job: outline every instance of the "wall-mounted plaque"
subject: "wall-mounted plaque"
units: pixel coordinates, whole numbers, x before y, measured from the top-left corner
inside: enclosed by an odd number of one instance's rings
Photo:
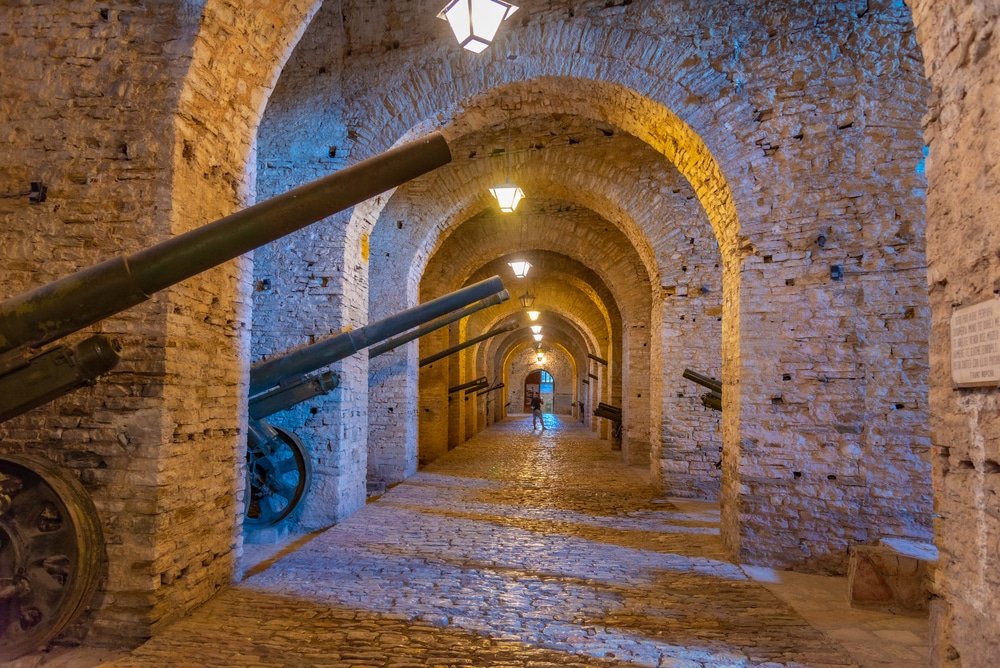
[[[995,298],[973,305],[955,309],[951,318],[951,357],[952,379],[955,386],[966,387],[1000,386],[1000,298]]]

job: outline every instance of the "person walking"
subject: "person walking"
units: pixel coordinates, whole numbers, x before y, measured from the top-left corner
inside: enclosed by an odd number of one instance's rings
[[[543,403],[539,395],[534,395],[531,400],[530,406],[532,410],[533,422],[533,431],[534,431],[538,422],[541,422],[541,429],[545,431],[545,424],[542,415],[542,407]]]

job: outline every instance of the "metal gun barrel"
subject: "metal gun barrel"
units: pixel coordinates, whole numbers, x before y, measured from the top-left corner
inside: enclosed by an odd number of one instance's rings
[[[438,132],[397,147],[332,174],[131,255],[112,259],[0,303],[0,353],[22,346],[40,346],[142,302],[158,291],[363,201],[450,162],[451,156],[447,142]]]
[[[280,383],[283,379],[310,372],[345,358],[374,343],[379,342],[459,308],[504,290],[502,282],[498,275],[355,330],[332,336],[313,344],[253,365],[250,372],[250,396],[255,395]]]
[[[449,356],[468,347],[497,335],[520,328],[517,323],[509,323],[509,324],[489,331],[479,336],[475,337],[457,345],[434,354],[426,358],[420,359],[419,366],[422,367]]]
[[[488,386],[488,382],[485,376],[448,388],[448,393],[450,394],[459,391],[468,389],[477,386]]]
[[[369,358],[373,358],[390,351],[412,340],[423,336],[455,321],[463,318],[490,306],[497,305],[509,299],[509,294],[505,289],[497,293],[464,308],[434,320],[412,331],[369,348]]]
[[[714,392],[721,394],[722,392],[722,385],[721,381],[699,373],[693,370],[686,368],[683,373],[682,377],[705,387]]]

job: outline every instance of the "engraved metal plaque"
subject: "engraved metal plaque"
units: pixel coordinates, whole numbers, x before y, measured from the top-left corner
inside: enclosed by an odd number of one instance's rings
[[[954,310],[951,319],[951,357],[952,379],[955,386],[960,387],[1000,386],[1000,298],[995,298],[973,305]]]

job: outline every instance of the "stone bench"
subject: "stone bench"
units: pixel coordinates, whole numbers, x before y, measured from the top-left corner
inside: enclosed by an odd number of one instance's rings
[[[849,602],[852,607],[888,612],[893,614],[926,615],[928,611],[930,577],[938,556],[936,546],[902,539],[882,539],[878,545],[857,545],[850,548],[848,580]]]

